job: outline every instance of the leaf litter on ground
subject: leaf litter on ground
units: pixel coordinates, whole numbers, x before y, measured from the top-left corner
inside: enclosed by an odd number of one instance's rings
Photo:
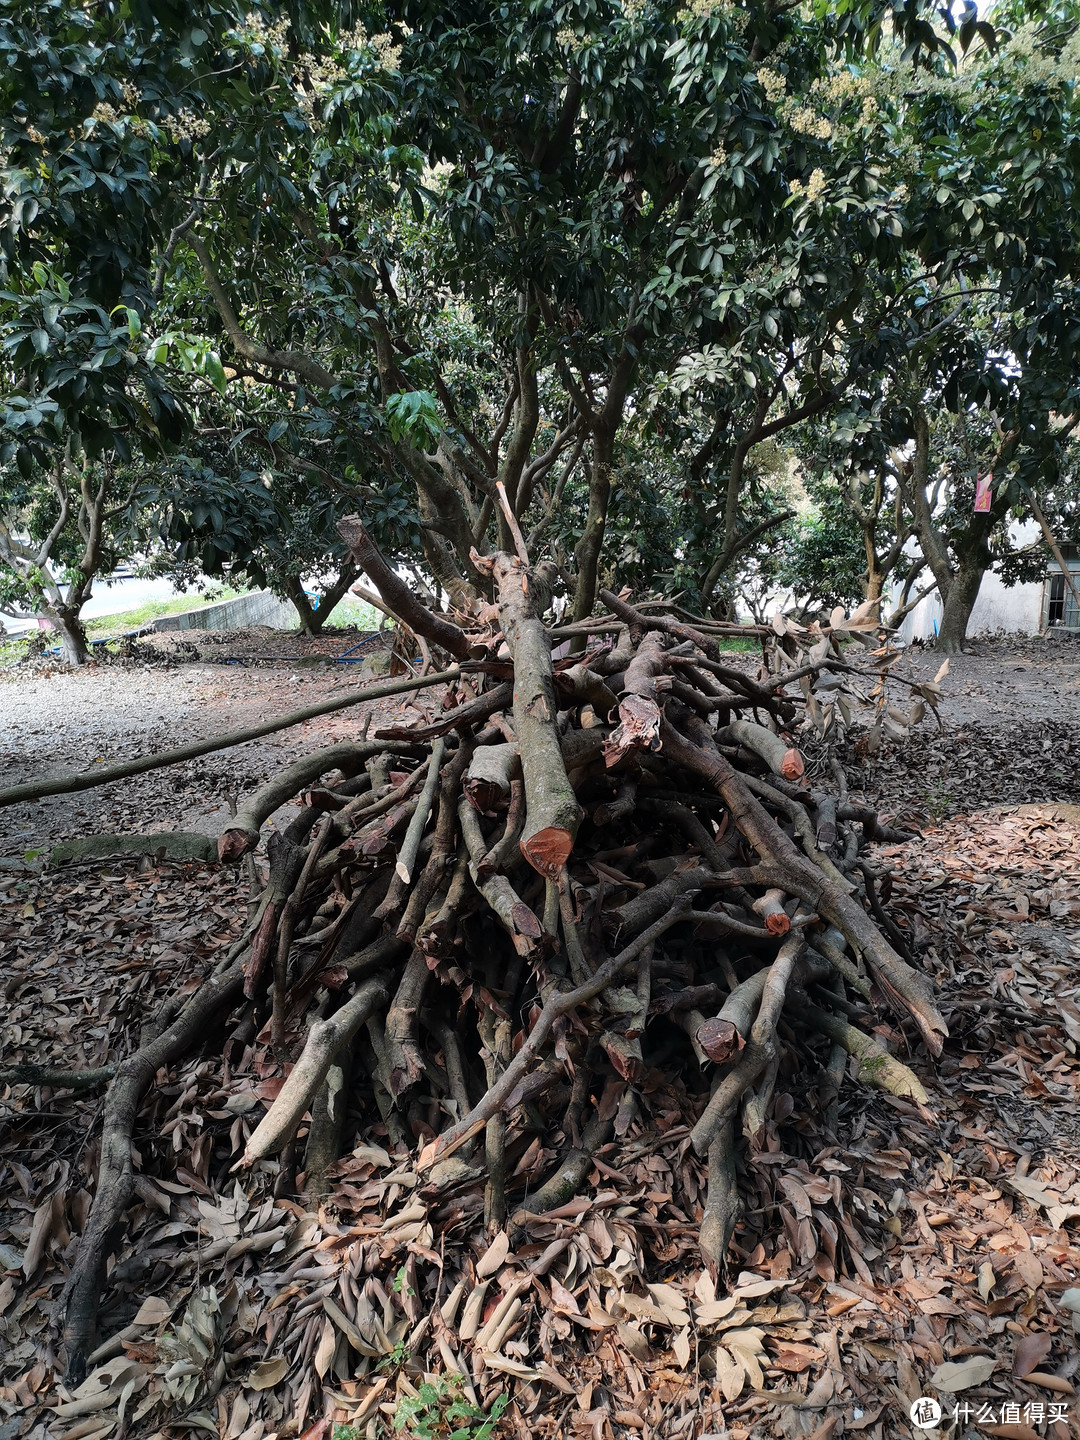
[[[37,1440],[214,1433],[232,1440],[269,1440],[351,1426],[355,1435],[389,1435],[400,1405],[440,1376],[460,1373],[470,1402],[486,1413],[507,1395],[498,1434],[547,1437],[905,1435],[910,1402],[926,1393],[994,1405],[1070,1399],[1075,1378],[1080,1150],[1076,1085],[1080,1079],[1080,816],[1053,806],[1011,806],[953,818],[874,858],[892,871],[889,915],[942,988],[952,1036],[937,1067],[925,1065],[882,1009],[874,1036],[917,1068],[932,1097],[932,1110],[852,1084],[843,1089],[836,1133],[827,1133],[815,1075],[787,1051],[769,1119],[747,1155],[730,1285],[718,1288],[701,1268],[697,1242],[706,1178],[688,1143],[697,1103],[658,1069],[617,1097],[616,1139],[598,1152],[584,1193],[540,1218],[528,1216],[528,1177],[557,1157],[521,1149],[509,1228],[493,1237],[484,1232],[482,1165],[457,1156],[440,1175],[418,1175],[408,1154],[395,1155],[373,1103],[352,1116],[357,1143],[338,1165],[325,1203],[275,1191],[279,1165],[266,1161],[238,1182],[231,1168],[281,1081],[263,1036],[240,1029],[158,1079],[136,1127],[135,1196],[103,1300],[95,1367],[77,1392],[64,1389],[52,1317],[87,1213],[96,1167],[100,1095],[22,1085],[0,1091],[0,1434]],[[13,878],[0,926],[5,968],[4,1066],[26,1061],[89,1069],[122,1059],[165,993],[198,984],[242,927],[248,894],[232,874],[192,864],[143,864]]]

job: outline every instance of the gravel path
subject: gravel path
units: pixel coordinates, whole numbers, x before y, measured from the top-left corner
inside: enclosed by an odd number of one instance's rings
[[[1053,636],[1047,639],[1005,638],[976,642],[970,654],[950,657],[949,673],[944,683],[946,698],[941,714],[948,724],[955,726],[970,722],[1005,726],[1010,720],[1029,723],[1044,719],[1080,722],[1080,639]],[[931,651],[911,650],[908,662],[922,675],[932,679],[944,658]]]

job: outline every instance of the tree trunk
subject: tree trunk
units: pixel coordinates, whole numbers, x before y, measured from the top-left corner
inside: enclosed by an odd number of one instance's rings
[[[360,568],[349,557],[341,563],[338,576],[334,582],[325,588],[319,600],[318,606],[313,615],[314,629],[311,633],[319,633],[328,621],[340,601],[349,591],[353,583],[360,577]]]
[[[961,654],[972,611],[978,596],[985,569],[980,566],[963,568],[954,576],[943,599],[943,614],[936,642],[936,648],[946,654]]]
[[[44,611],[55,627],[61,646],[63,663],[74,666],[80,666],[86,663],[90,657],[84,629],[79,617],[78,610],[72,607],[43,607]]]
[[[337,579],[323,590],[314,606],[311,602],[298,575],[286,576],[284,587],[287,596],[296,609],[300,619],[300,633],[310,638],[319,635],[336,607],[360,575],[360,567],[347,558],[342,564]]]
[[[589,509],[585,527],[575,549],[577,577],[572,618],[577,623],[592,614],[598,586],[599,564],[603,544],[611,485],[611,446],[598,440],[595,447],[593,462],[590,468],[590,494]]]
[[[297,612],[300,620],[300,634],[311,637],[317,634],[321,628],[324,617],[314,610],[298,576],[291,575],[285,578],[284,587],[287,595]]]
[[[598,587],[600,558],[604,541],[611,487],[615,441],[621,423],[627,391],[636,366],[637,354],[644,332],[637,324],[630,330],[608,382],[606,403],[599,416],[595,417],[592,428],[594,437],[590,484],[589,510],[584,530],[575,548],[577,575],[572,618],[576,623],[591,615]],[[574,642],[574,650],[584,649],[584,639]]]

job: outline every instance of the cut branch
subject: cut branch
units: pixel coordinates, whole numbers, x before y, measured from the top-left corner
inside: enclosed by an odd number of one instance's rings
[[[311,1027],[303,1051],[269,1110],[249,1139],[240,1165],[247,1169],[257,1161],[278,1152],[294,1138],[304,1115],[323,1083],[339,1051],[350,1042],[362,1025],[390,999],[391,983],[385,976],[375,976],[363,983],[352,998],[329,1019],[315,1021]]]
[[[421,635],[459,659],[469,658],[472,644],[459,626],[427,609],[385,558],[367,531],[360,517],[353,515],[342,518],[337,527],[356,561],[375,585],[387,607],[417,634]]]
[[[520,847],[529,863],[547,878],[555,878],[567,863],[583,814],[564,764],[557,723],[557,702],[548,636],[540,616],[548,595],[543,580],[515,557],[500,553],[490,563],[497,587],[500,621],[514,660],[514,726],[520,754],[526,797],[526,817]]]
[[[767,863],[782,875],[784,888],[832,922],[864,957],[886,991],[913,1016],[932,1055],[939,1055],[948,1029],[934,1002],[930,982],[907,965],[888,943],[859,903],[803,856],[744,783],[732,765],[714,749],[708,751],[691,742],[665,721],[662,728],[663,745],[671,757],[712,784],[728,806],[735,824]]]

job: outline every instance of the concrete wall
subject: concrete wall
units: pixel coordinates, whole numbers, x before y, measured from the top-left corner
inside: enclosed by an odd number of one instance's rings
[[[161,617],[154,622],[154,631],[217,630],[232,630],[254,625],[262,625],[281,630],[298,628],[299,620],[295,607],[289,602],[281,600],[266,589],[189,611]]]
[[[1040,581],[1005,587],[996,573],[990,572],[984,576],[969,627],[969,634],[977,635],[995,631],[1017,631],[1027,634],[1037,634],[1042,624],[1044,582]]]
[[[968,628],[968,635],[972,637],[993,632],[1017,632],[1030,635],[1038,634],[1043,624],[1044,584],[1043,580],[1006,587],[996,573],[991,571],[984,575]],[[906,642],[931,639],[936,635],[942,613],[941,597],[935,592],[923,600],[906,618],[900,629],[900,637]],[[1039,540],[1041,532],[1035,521],[1028,521],[1010,523],[1009,536],[1014,547],[1021,548]]]
[[[1031,635],[1039,633],[1042,625],[1044,594],[1044,582],[1040,581],[1006,587],[995,573],[989,572],[984,575],[978,598],[973,609],[967,632],[970,637],[1001,631]],[[900,629],[900,636],[906,642],[931,639],[936,635],[942,614],[941,598],[935,592],[928,596],[907,616]]]

